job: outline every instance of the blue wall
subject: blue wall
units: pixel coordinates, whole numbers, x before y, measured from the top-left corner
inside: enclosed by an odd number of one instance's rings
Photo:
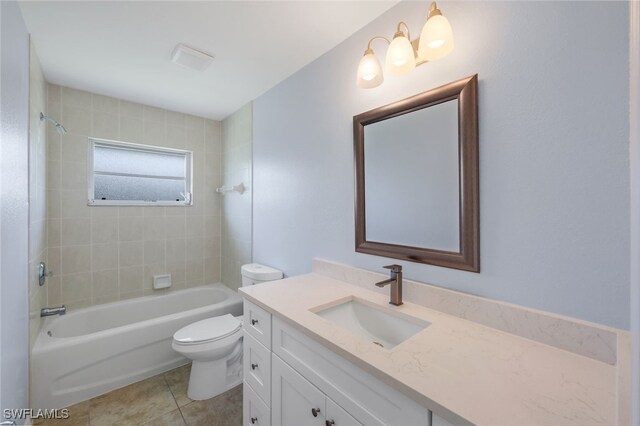
[[[376,35],[392,36],[398,20],[405,20],[417,35],[426,16],[427,2],[402,2],[332,50],[257,99],[254,104],[254,261],[283,269],[288,276],[309,272],[312,257],[320,257],[378,271],[391,260],[354,252],[352,120],[353,115],[478,72],[479,78],[481,237],[481,274],[477,274],[420,264],[403,263],[407,277],[445,287],[619,327],[629,328],[629,171],[628,161],[629,55],[628,3],[622,2],[441,2],[439,6],[453,26],[457,47],[449,57],[422,66],[407,76],[388,78],[382,86],[372,90],[358,90],[355,84],[356,69],[369,37]],[[383,61],[385,45],[373,44]]]

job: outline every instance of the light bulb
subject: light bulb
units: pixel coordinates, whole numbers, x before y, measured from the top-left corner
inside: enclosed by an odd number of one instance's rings
[[[371,49],[367,49],[359,64],[357,74],[357,86],[361,88],[373,88],[379,86],[384,81],[382,70],[380,63]]]
[[[393,75],[401,75],[407,73],[415,68],[415,53],[410,41],[402,32],[397,32],[387,51],[386,60],[386,71]]]
[[[418,55],[421,60],[433,61],[447,56],[454,49],[454,43],[452,30],[449,22],[433,4],[426,23],[423,28],[421,33],[418,51]]]

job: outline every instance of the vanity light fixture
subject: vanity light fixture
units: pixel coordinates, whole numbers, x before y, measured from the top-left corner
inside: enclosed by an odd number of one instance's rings
[[[383,83],[384,79],[382,68],[371,46],[372,42],[379,39],[384,40],[389,44],[386,57],[385,71],[392,75],[402,75],[411,71],[417,66],[428,61],[433,61],[447,56],[454,48],[453,34],[449,22],[437,7],[436,2],[432,2],[429,9],[427,20],[418,39],[411,41],[410,31],[406,23],[402,21],[398,23],[392,42],[381,36],[376,36],[370,39],[358,67],[357,78],[357,86],[361,88],[374,88]],[[403,28],[407,30],[405,36]]]

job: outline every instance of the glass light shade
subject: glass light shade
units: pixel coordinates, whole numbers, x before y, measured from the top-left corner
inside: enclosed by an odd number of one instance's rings
[[[421,60],[433,61],[447,56],[454,49],[454,43],[452,30],[448,20],[443,15],[434,15],[428,19],[423,28],[421,33],[418,51],[418,55]]]
[[[411,71],[415,68],[415,54],[411,44],[407,37],[403,36],[396,36],[388,47],[386,58],[386,71],[393,75],[401,75]]]
[[[373,88],[379,86],[384,80],[382,69],[380,63],[373,52],[374,51],[367,51],[359,63],[357,74],[357,86],[360,88]]]

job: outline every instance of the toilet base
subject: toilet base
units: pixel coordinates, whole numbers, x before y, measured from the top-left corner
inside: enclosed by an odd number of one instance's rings
[[[192,361],[191,371],[189,381],[187,392],[187,396],[193,400],[206,400],[225,392],[242,383],[241,357],[237,355],[234,357],[213,361]]]

